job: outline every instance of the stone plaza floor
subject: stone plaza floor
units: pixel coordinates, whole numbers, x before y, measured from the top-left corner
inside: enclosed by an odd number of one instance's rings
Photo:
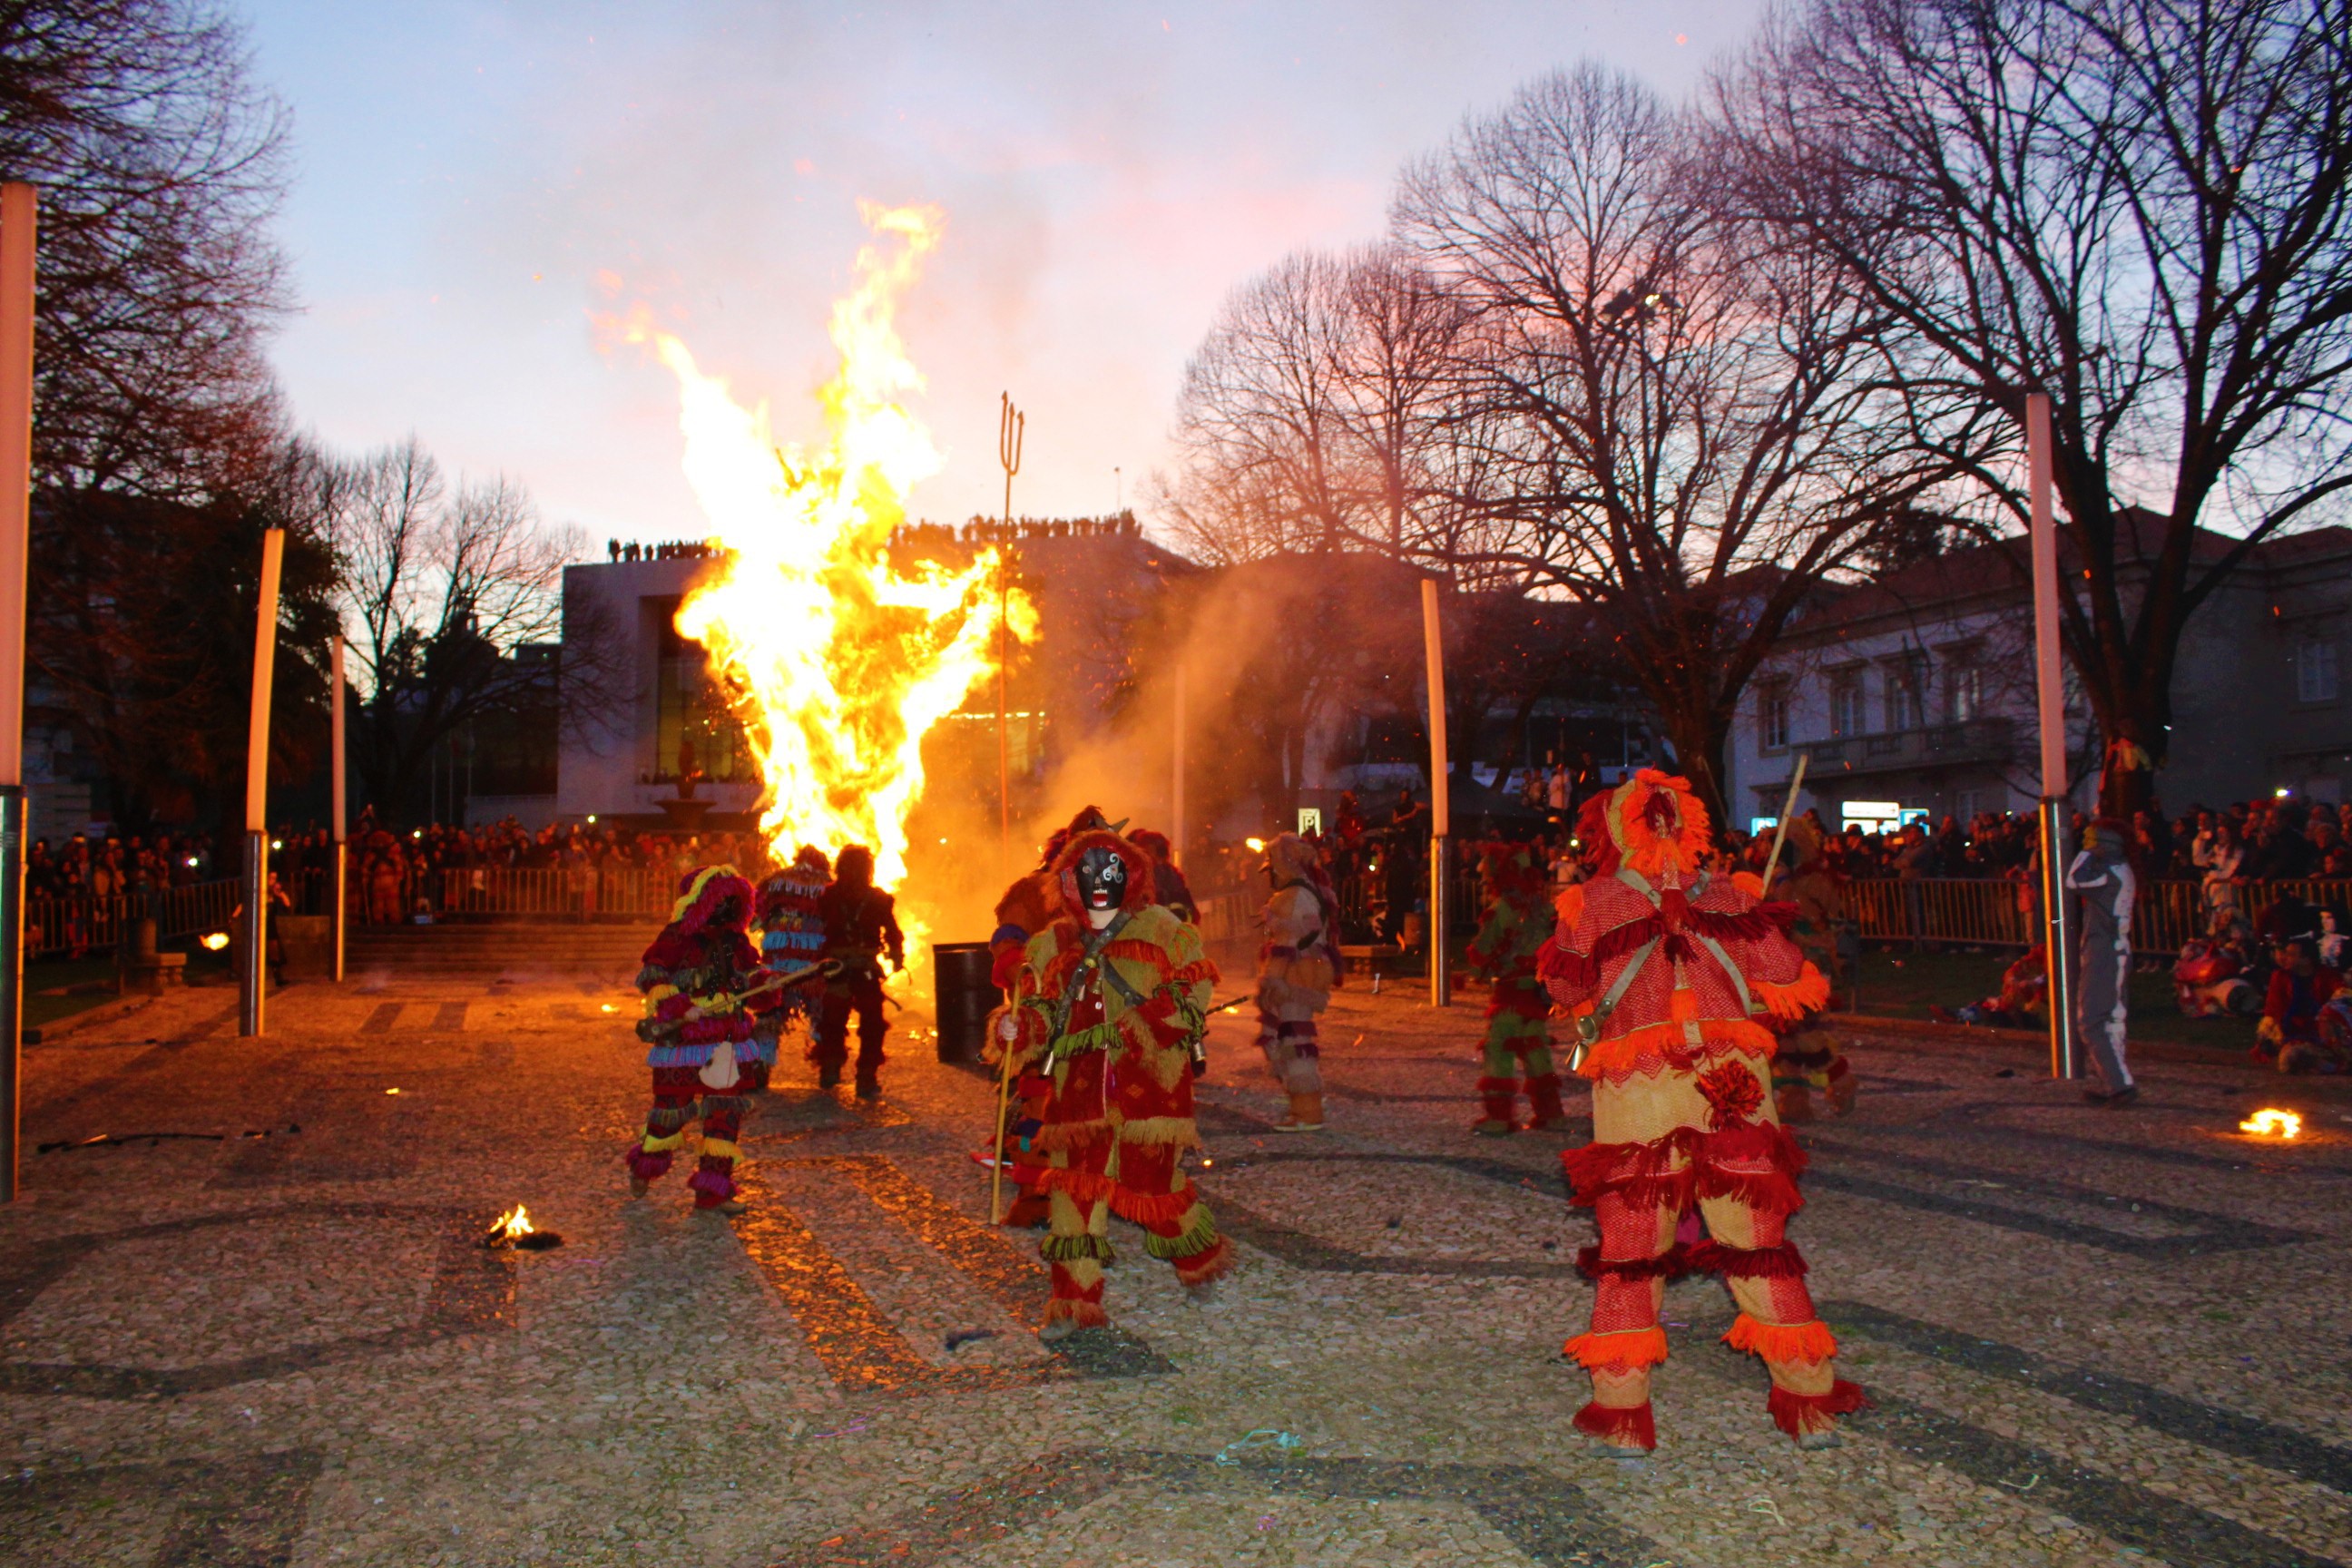
[[[818,1091],[793,1053],[746,1129],[753,1212],[732,1222],[693,1216],[679,1175],[632,1202],[618,1155],[646,1106],[631,994],[591,982],[517,985],[417,981],[277,994],[266,1039],[238,1041],[230,994],[193,990],[27,1050],[26,1196],[0,1217],[0,1561],[11,1564],[2284,1564],[2352,1562],[2352,1096],[2241,1065],[2149,1061],[2139,1110],[2094,1110],[2014,1044],[1906,1037],[1853,1041],[1864,1091],[1855,1114],[1802,1131],[1814,1162],[1796,1232],[1852,1375],[1874,1399],[1839,1450],[1802,1455],[1768,1422],[1762,1367],[1716,1343],[1731,1313],[1718,1283],[1674,1284],[1654,1458],[1601,1458],[1571,1429],[1584,1379],[1559,1352],[1591,1301],[1571,1261],[1591,1221],[1565,1203],[1557,1154],[1586,1131],[1471,1138],[1478,1009],[1345,990],[1325,1025],[1331,1131],[1274,1135],[1278,1101],[1236,1014],[1215,1022],[1201,1180],[1243,1261],[1217,1306],[1197,1310],[1124,1226],[1108,1299],[1117,1327],[1044,1349],[1034,1337],[1045,1284],[1031,1236],[988,1229],[986,1176],[970,1159],[994,1111],[992,1083],[934,1061],[919,1026],[901,1031],[879,1105]],[[542,1254],[484,1250],[484,1228],[517,1201],[565,1244]],[[2242,1137],[2235,1123],[2264,1103],[2301,1110],[2307,1131],[2291,1147]]]

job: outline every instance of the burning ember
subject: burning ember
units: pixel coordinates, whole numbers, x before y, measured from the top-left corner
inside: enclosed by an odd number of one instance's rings
[[[929,562],[901,571],[886,550],[910,489],[941,467],[928,433],[898,399],[925,385],[894,328],[892,309],[940,238],[937,209],[863,205],[863,215],[878,239],[859,250],[855,289],[834,306],[830,329],[841,366],[818,394],[828,435],[812,447],[776,440],[764,403],[747,409],[719,379],[702,374],[684,343],[637,317],[619,325],[627,341],[647,343],[679,383],[686,474],[724,552],[677,612],[678,631],[706,647],[733,693],[766,785],[761,826],[783,859],[801,843],[871,846],[878,881],[893,884],[907,871],[908,817],[924,790],[923,738],[992,673],[1000,618],[1024,642],[1034,636],[1034,611],[1021,595],[1000,595],[1000,554],[988,549],[960,573]]]
[[[2239,1124],[2241,1131],[2259,1136],[2276,1136],[2287,1142],[2295,1139],[2301,1131],[2302,1120],[2299,1114],[2287,1110],[2265,1108],[2258,1110]]]
[[[554,1233],[537,1229],[530,1219],[526,1206],[520,1203],[494,1222],[482,1244],[489,1248],[510,1247],[526,1250],[544,1250],[562,1245],[562,1237]]]
[[[208,951],[216,952],[226,949],[230,943],[231,938],[227,932],[212,932],[200,937],[200,944]]]

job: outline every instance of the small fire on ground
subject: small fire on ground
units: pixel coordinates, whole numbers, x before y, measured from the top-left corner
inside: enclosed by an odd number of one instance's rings
[[[2239,1124],[2241,1131],[2259,1136],[2275,1136],[2283,1140],[2292,1141],[2300,1135],[2302,1118],[2294,1111],[2265,1108],[2258,1110]]]
[[[554,1233],[538,1229],[530,1218],[526,1205],[519,1204],[495,1220],[484,1240],[484,1246],[494,1248],[509,1247],[526,1250],[541,1250],[562,1245],[562,1237]]]

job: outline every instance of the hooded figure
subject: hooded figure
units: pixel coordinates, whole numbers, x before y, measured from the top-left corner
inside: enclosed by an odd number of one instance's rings
[[[1826,862],[1822,827],[1809,816],[1800,816],[1788,824],[1779,871],[1770,896],[1792,904],[1797,911],[1790,931],[1800,949],[1827,980],[1833,998],[1844,978],[1837,944],[1837,924],[1843,917],[1842,880]],[[1773,1059],[1772,1082],[1777,1109],[1783,1123],[1811,1120],[1815,1096],[1820,1094],[1835,1115],[1846,1114],[1853,1103],[1857,1083],[1835,1035],[1824,1027],[1818,1014],[1795,1020],[1772,1019],[1769,1026],[1781,1037]],[[1742,874],[1735,879],[1749,891],[1762,895],[1760,883]]]
[[[1051,868],[1061,895],[1056,919],[1027,942],[1006,1003],[991,1019],[991,1051],[1010,1053],[1007,1071],[1034,1073],[1048,1084],[1039,1124],[1012,1170],[1024,1188],[1048,1195],[1050,1231],[1041,1249],[1050,1267],[1051,1287],[1041,1339],[1055,1342],[1081,1327],[1104,1325],[1103,1270],[1113,1256],[1107,1221],[1114,1214],[1143,1227],[1145,1252],[1167,1260],[1199,1301],[1230,1264],[1230,1250],[1180,1163],[1182,1152],[1198,1145],[1190,1062],[1217,974],[1194,928],[1152,902],[1150,858],[1111,831],[1094,829],[1072,835]]]
[[[2129,833],[2125,824],[2101,816],[2084,829],[2083,847],[2067,868],[2065,885],[2082,895],[2083,922],[2078,1019],[2082,1037],[2087,1042],[2103,1087],[2084,1089],[2084,1099],[2111,1107],[2129,1106],[2138,1094],[2125,1059],[2127,1023],[2127,990],[2131,966],[2131,926],[2137,883],[2129,858]]]
[[[762,962],[772,969],[791,969],[820,961],[825,935],[818,907],[831,873],[824,851],[803,844],[791,864],[762,880],[757,889],[755,915]],[[805,1016],[822,998],[794,990],[782,1005],[761,1017],[757,1032],[765,1059],[772,1068],[777,1057],[781,1031],[795,1016]],[[814,1032],[809,1046],[814,1055]]]
[[[1485,1073],[1478,1084],[1484,1113],[1471,1130],[1483,1136],[1504,1136],[1517,1131],[1516,1100],[1523,1075],[1530,1109],[1529,1130],[1548,1130],[1565,1121],[1548,1023],[1552,1003],[1537,967],[1538,954],[1552,931],[1544,897],[1549,884],[1548,870],[1528,846],[1497,843],[1486,846],[1479,860],[1486,915],[1466,952],[1474,968],[1490,976],[1492,989],[1484,1046]]]
[[[1707,816],[1685,780],[1649,770],[1587,804],[1579,829],[1595,876],[1559,895],[1558,929],[1538,960],[1555,1003],[1576,1023],[1580,1046],[1575,1069],[1593,1081],[1594,1142],[1562,1157],[1576,1204],[1594,1207],[1600,1237],[1578,1260],[1597,1285],[1590,1329],[1564,1348],[1591,1373],[1594,1394],[1574,1424],[1616,1452],[1643,1452],[1656,1445],[1649,1396],[1650,1371],[1668,1352],[1659,1316],[1665,1277],[1695,1269],[1722,1273],[1738,1308],[1727,1342],[1762,1357],[1770,1373],[1769,1415],[1803,1447],[1834,1445],[1836,1415],[1862,1407],[1862,1391],[1834,1375],[1835,1340],[1816,1314],[1785,1224],[1801,1203],[1797,1184],[1804,1156],[1777,1120],[1768,1078],[1776,1037],[1759,1019],[1798,1019],[1826,1004],[1827,984],[1787,935],[1793,907],[1760,904],[1751,893],[1703,869],[1711,848]],[[1678,1224],[1695,1203],[1711,1237],[1687,1248],[1675,1245]]]
[[[698,1211],[742,1212],[730,1172],[740,1152],[736,1142],[750,1095],[765,1089],[773,1047],[763,1056],[756,1016],[781,1005],[788,994],[780,988],[761,991],[772,980],[745,932],[755,898],[752,888],[730,865],[700,868],[685,876],[670,923],[645,952],[636,984],[645,1000],[636,1033],[650,1047],[646,1059],[652,1072],[653,1103],[643,1135],[626,1154],[632,1194],[642,1197],[668,1169],[698,1108],[703,1140],[698,1168],[688,1181]]]
[[[859,1047],[856,1068],[856,1093],[859,1099],[877,1099],[887,1024],[882,990],[882,963],[886,955],[894,972],[904,970],[904,942],[890,893],[873,886],[873,853],[864,846],[851,845],[839,851],[833,881],[820,897],[817,912],[824,933],[823,955],[840,968],[827,984],[817,1031],[816,1053],[820,1088],[836,1087],[847,1057],[846,1039],[852,1012],[856,1013]]]
[[[1317,1019],[1341,977],[1338,929],[1339,910],[1337,896],[1316,847],[1296,833],[1284,833],[1268,843],[1264,866],[1274,889],[1259,918],[1265,933],[1257,976],[1258,1040],[1275,1080],[1288,1093],[1289,1110],[1274,1126],[1276,1131],[1316,1131],[1324,1127]]]

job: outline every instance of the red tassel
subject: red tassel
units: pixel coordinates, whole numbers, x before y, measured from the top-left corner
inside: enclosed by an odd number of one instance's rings
[[[1634,1407],[1606,1407],[1596,1402],[1588,1403],[1572,1419],[1576,1429],[1617,1447],[1654,1450],[1656,1443],[1652,1405],[1647,1401]]]
[[[1664,924],[1655,915],[1645,915],[1612,929],[1595,941],[1590,961],[1596,968],[1614,959],[1633,952],[1664,932]]]
[[[1536,961],[1538,975],[1545,981],[1577,990],[1591,990],[1598,984],[1598,967],[1590,957],[1563,946],[1555,938],[1547,940],[1538,949]]]
[[[1768,1398],[1768,1410],[1777,1426],[1793,1438],[1832,1427],[1837,1415],[1854,1413],[1869,1406],[1869,1400],[1858,1384],[1837,1378],[1827,1394],[1821,1395],[1801,1395],[1774,1384]]]

